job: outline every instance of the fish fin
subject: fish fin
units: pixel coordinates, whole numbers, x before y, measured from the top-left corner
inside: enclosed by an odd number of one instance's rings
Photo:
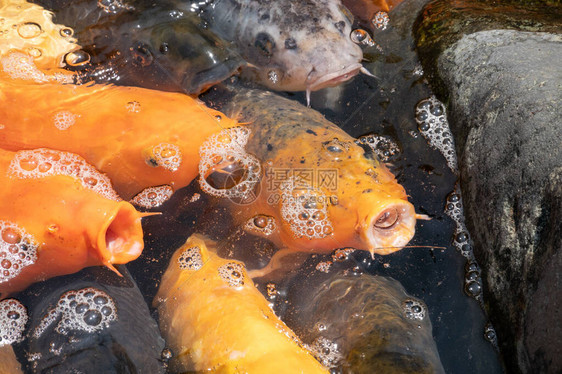
[[[311,107],[310,102],[311,96],[311,92],[309,88],[307,86],[306,93],[307,107],[309,108]]]
[[[416,219],[423,220],[430,220],[433,219],[429,216],[424,214],[417,214],[416,212],[415,217]]]
[[[271,258],[268,264],[264,267],[260,269],[255,269],[247,271],[248,275],[252,278],[262,278],[264,277],[269,280],[276,280],[280,279],[288,273],[294,270],[304,263],[307,258],[309,257],[310,253],[300,252],[292,248],[284,248],[277,251]]]
[[[112,271],[118,275],[118,276],[123,277],[123,275],[115,268],[113,264],[112,264],[108,261],[103,264],[105,266]]]

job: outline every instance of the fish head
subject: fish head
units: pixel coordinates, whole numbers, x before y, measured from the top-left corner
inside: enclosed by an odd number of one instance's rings
[[[278,170],[288,172],[290,178],[276,191],[267,190],[272,185],[266,170],[266,185],[262,186],[262,191],[266,190],[264,198],[271,202],[271,194],[277,193],[280,197],[276,215],[280,221],[280,237],[285,247],[302,249],[304,251],[329,252],[337,248],[351,247],[379,254],[388,254],[401,249],[411,240],[415,233],[416,215],[413,205],[408,201],[406,192],[386,166],[378,160],[372,151],[366,150],[342,131],[331,131],[327,128],[323,135],[317,131],[317,137],[306,133],[299,134],[299,147],[293,147],[279,153],[274,162]],[[274,179],[276,170],[270,170],[269,177]]]
[[[348,11],[335,1],[316,1],[318,6],[310,6],[309,2],[283,2],[274,3],[261,14],[258,26],[253,29],[250,38],[246,43],[247,49],[245,55],[250,63],[256,66],[257,80],[270,89],[285,91],[313,91],[337,85],[352,78],[360,72],[363,56],[361,48],[350,40],[352,19]]]

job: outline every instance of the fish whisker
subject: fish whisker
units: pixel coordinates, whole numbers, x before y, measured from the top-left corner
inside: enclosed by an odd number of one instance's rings
[[[374,78],[379,79],[378,77],[374,75],[370,72],[363,66],[360,68],[360,72],[366,75]]]

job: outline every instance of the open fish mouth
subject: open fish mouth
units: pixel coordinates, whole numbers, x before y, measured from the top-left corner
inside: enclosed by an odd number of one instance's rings
[[[377,253],[383,255],[391,253],[399,250],[406,246],[413,237],[415,232],[416,216],[413,205],[406,201],[395,201],[384,206],[380,211],[368,218],[368,224],[362,234],[369,247],[371,254]]]
[[[363,66],[359,63],[355,63],[342,69],[338,71],[321,76],[319,76],[314,79],[316,71],[313,69],[309,74],[307,81],[307,91],[313,91],[318,90],[323,88],[335,86],[352,78],[360,72]]]

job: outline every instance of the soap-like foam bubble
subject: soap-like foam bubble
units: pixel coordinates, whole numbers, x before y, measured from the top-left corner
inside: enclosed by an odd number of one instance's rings
[[[57,333],[65,335],[72,331],[82,331],[90,333],[96,332],[108,327],[110,323],[117,320],[117,309],[114,302],[111,297],[102,291],[92,287],[89,287],[78,290],[72,290],[67,292],[62,295],[54,308],[50,309],[48,313],[43,317],[38,326],[33,333],[33,337],[37,338],[41,336],[51,324],[55,322],[59,316],[61,317],[55,329]]]
[[[383,11],[378,11],[374,16],[372,20],[372,22],[375,27],[376,28],[380,30],[385,30],[387,27],[389,23],[390,19],[388,13]]]
[[[309,239],[318,238],[323,238],[333,233],[333,228],[327,213],[327,206],[329,199],[318,190],[311,187],[308,189],[296,189],[292,179],[286,182],[284,182],[282,188],[281,213],[283,220],[289,224],[294,235],[298,238],[305,237]]]
[[[0,347],[22,341],[23,339],[23,334],[25,326],[28,320],[28,316],[26,308],[16,299],[6,299],[1,301],[0,302]]]
[[[430,146],[440,151],[445,158],[450,169],[456,174],[458,173],[458,167],[453,136],[450,130],[446,115],[446,111],[445,107],[434,95],[429,98],[422,100],[417,104],[415,112],[415,119],[418,125],[419,130],[426,139]]]
[[[332,265],[333,264],[332,261],[321,261],[323,262],[319,262],[316,266],[316,270],[322,272],[327,273],[329,272]]]
[[[397,143],[391,138],[387,136],[373,134],[361,136],[358,140],[359,143],[369,146],[373,151],[377,155],[378,159],[384,162],[388,162],[395,158],[401,154],[401,150]]]
[[[147,162],[151,165],[155,166],[159,166],[173,172],[177,170],[180,166],[182,161],[182,155],[181,151],[177,145],[169,143],[161,143],[157,145],[152,147],[148,151],[148,158]]]
[[[332,258],[333,262],[343,262],[347,260],[348,260],[350,254],[351,254],[356,251],[355,250],[354,248],[342,248],[340,249],[336,249],[332,255]]]
[[[146,188],[131,199],[131,203],[136,205],[147,209],[157,207],[161,205],[169,199],[173,195],[173,190],[171,186],[165,185],[160,186]]]
[[[27,266],[34,264],[37,260],[37,253],[38,245],[32,236],[26,233],[24,229],[13,223],[6,221],[0,220],[0,284],[14,278]]]
[[[208,138],[200,148],[199,179],[201,188],[206,192],[214,196],[247,200],[253,196],[256,185],[260,180],[261,174],[261,166],[259,160],[254,156],[247,153],[244,148],[249,138],[250,130],[245,127],[234,127],[222,131]],[[213,179],[215,173],[219,174],[220,178]]]
[[[244,268],[241,264],[234,262],[230,262],[226,264],[219,267],[218,270],[219,275],[228,285],[232,287],[236,287],[243,286],[245,277],[244,272],[245,272]]]
[[[9,75],[13,79],[17,79],[32,80],[39,83],[43,83],[51,81],[62,83],[72,83],[74,78],[72,76],[59,73],[48,75],[39,70],[35,64],[32,56],[19,52],[13,52],[0,58],[0,62],[2,65],[3,71]]]
[[[269,216],[265,215],[258,215],[251,218],[245,223],[243,227],[246,231],[254,233],[262,234],[266,236],[270,235],[277,230],[277,226],[274,217]]]
[[[67,130],[70,126],[74,125],[78,116],[69,111],[60,111],[55,114],[53,118],[55,127],[60,130]]]
[[[324,337],[320,336],[314,340],[312,344],[307,347],[309,350],[316,358],[321,364],[328,368],[334,368],[338,366],[343,359],[343,355],[339,350],[338,344]]]
[[[17,151],[11,163],[9,169],[9,174],[14,177],[21,178],[42,178],[55,175],[67,175],[76,178],[81,181],[83,186],[109,199],[120,201],[121,199],[113,189],[109,178],[90,165],[81,157],[73,153],[65,152],[43,148],[38,149]]]
[[[405,317],[409,319],[414,320],[422,321],[425,317],[427,313],[427,309],[423,302],[415,299],[410,298],[405,300],[402,304],[403,310]]]
[[[179,268],[183,270],[190,270],[194,271],[199,269],[203,266],[203,262],[201,252],[199,247],[194,246],[184,249],[178,258]]]

